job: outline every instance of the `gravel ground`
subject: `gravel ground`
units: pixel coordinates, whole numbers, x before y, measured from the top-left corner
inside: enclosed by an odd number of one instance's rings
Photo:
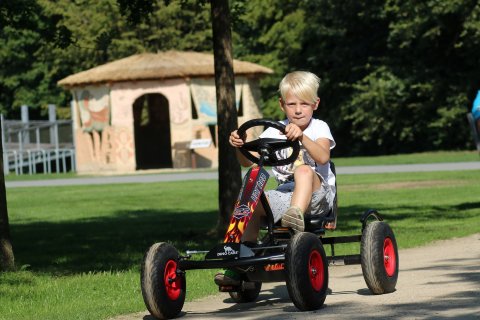
[[[255,303],[239,304],[233,303],[228,294],[220,294],[197,301],[186,303],[179,318],[187,319],[263,319],[377,319],[480,319],[480,233],[463,238],[440,241],[418,248],[399,250],[400,270],[396,292],[384,295],[372,295],[367,288],[359,265],[347,266],[333,266],[329,268],[330,275],[329,286],[333,293],[327,297],[325,304],[321,309],[313,312],[299,312],[293,305],[289,297],[284,283],[274,283],[264,284],[259,298]],[[110,320],[155,320],[147,311],[118,317]]]

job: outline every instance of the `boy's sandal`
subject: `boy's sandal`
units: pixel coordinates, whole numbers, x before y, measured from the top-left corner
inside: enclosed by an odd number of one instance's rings
[[[305,224],[303,215],[301,209],[297,207],[290,207],[284,214],[281,219],[281,223],[282,227],[289,227],[293,229],[294,231],[299,232],[303,232],[305,229]]]

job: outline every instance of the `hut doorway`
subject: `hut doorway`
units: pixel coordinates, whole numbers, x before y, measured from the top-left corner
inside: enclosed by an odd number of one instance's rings
[[[136,165],[136,169],[172,168],[171,143],[169,107],[168,99],[164,95],[158,94],[146,94],[137,98],[133,104]]]

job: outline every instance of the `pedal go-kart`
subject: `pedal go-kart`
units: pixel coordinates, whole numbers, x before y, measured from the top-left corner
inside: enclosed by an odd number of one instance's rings
[[[329,278],[328,264],[361,264],[364,278],[368,287],[374,295],[393,292],[397,283],[399,261],[395,237],[389,225],[383,221],[378,212],[374,210],[367,210],[361,217],[361,234],[348,236],[325,237],[325,224],[336,219],[336,196],[334,209],[323,217],[305,216],[305,232],[294,233],[291,229],[274,224],[273,216],[264,189],[269,176],[264,166],[282,165],[296,161],[300,148],[299,143],[281,139],[264,139],[246,142],[240,150],[247,158],[257,164],[248,171],[244,178],[241,190],[223,242],[208,251],[200,251],[205,255],[203,260],[191,260],[191,254],[182,255],[171,244],[164,242],[154,244],[149,248],[144,257],[141,270],[141,288],[145,304],[151,315],[159,319],[168,319],[176,317],[181,311],[184,304],[186,289],[186,272],[193,269],[230,268],[235,269],[242,277],[241,286],[220,286],[219,291],[228,292],[233,300],[238,303],[255,301],[259,295],[263,282],[274,282],[285,281],[289,295],[295,306],[302,311],[319,309],[323,305],[326,298]],[[241,237],[257,205],[260,200],[266,212],[266,228],[261,239],[254,245],[242,243]],[[285,126],[276,121],[258,119],[245,122],[238,130],[241,136],[249,129],[257,126],[272,127],[284,132]],[[361,242],[360,254],[335,256],[334,244]],[[277,159],[275,152],[285,148],[293,148],[293,153],[286,159]],[[323,245],[330,245],[332,255],[327,257]]]

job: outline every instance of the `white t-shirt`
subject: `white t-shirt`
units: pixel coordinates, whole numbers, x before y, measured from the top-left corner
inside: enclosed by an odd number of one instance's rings
[[[330,164],[328,161],[325,165],[317,164],[308,153],[302,144],[299,155],[295,162],[287,165],[272,167],[272,170],[279,185],[293,180],[294,169],[299,165],[306,164],[316,171],[333,189],[335,192],[335,177],[330,168]],[[321,120],[315,119],[312,118],[307,128],[302,133],[313,141],[315,141],[320,138],[326,138],[330,140],[330,149],[334,148],[336,144],[334,140],[329,127],[327,123]],[[269,127],[260,136],[260,138],[267,138],[286,139],[285,135],[281,134],[279,130]],[[277,157],[280,159],[286,159],[292,152],[292,148],[288,148],[277,151]],[[288,119],[279,122],[285,125],[289,123]]]

